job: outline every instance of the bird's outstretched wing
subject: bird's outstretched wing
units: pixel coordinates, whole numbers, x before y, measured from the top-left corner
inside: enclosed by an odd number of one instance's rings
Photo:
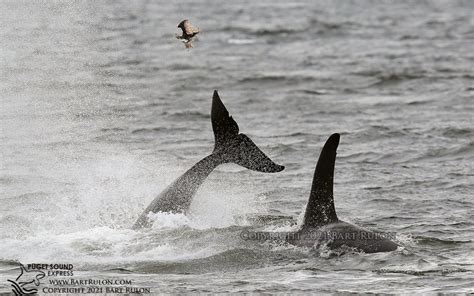
[[[199,29],[195,27],[187,20],[186,19],[183,23],[183,31],[188,35],[194,35],[198,33],[199,33]]]

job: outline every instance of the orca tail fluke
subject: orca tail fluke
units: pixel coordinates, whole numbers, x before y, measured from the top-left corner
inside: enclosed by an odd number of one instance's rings
[[[215,139],[215,145],[213,154],[219,154],[222,158],[222,162],[232,162],[251,170],[268,173],[283,171],[284,167],[275,163],[259,149],[253,141],[249,137],[244,134],[239,134],[239,127],[227,110],[215,89],[213,96],[211,118]]]
[[[322,150],[316,166],[311,191],[304,218],[304,227],[315,227],[331,223],[337,222],[338,220],[335,209],[334,203],[333,188],[334,170],[337,150],[340,138],[339,134],[335,133],[330,136],[326,142]]]

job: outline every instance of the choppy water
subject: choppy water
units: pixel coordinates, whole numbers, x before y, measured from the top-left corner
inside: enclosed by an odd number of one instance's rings
[[[140,287],[149,287],[154,293],[167,292],[419,292],[473,292],[474,164],[473,75],[474,1],[239,1],[222,3],[217,1],[104,1],[100,2],[2,1],[0,7],[1,170],[0,175],[0,291],[11,290],[6,280],[18,275],[18,263],[73,263],[78,276],[86,278],[129,278]],[[338,257],[326,250],[310,250],[279,244],[242,241],[238,234],[245,229],[280,231],[298,228],[286,219],[261,224],[249,217],[278,214],[298,220],[307,200],[314,166],[325,139],[333,132],[341,132],[335,178],[336,209],[340,218],[374,230],[395,232],[403,249],[387,254],[346,254]],[[270,175],[251,172],[234,165],[221,166],[209,178],[194,200],[191,216],[157,214],[153,229],[133,232],[129,228],[147,204],[176,177],[212,150],[213,138],[209,113],[213,88],[217,89],[242,130],[276,161],[287,166],[285,172]],[[203,30],[193,49],[188,51],[174,37],[177,22],[186,17]]]

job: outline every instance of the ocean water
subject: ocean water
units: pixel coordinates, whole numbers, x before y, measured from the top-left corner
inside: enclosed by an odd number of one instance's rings
[[[288,292],[338,293],[343,292],[403,293],[472,292],[474,264],[474,128],[474,49],[474,2],[470,1],[294,1],[1,1],[0,6],[0,146],[0,292],[11,291],[9,280],[19,275],[19,263],[73,264],[75,279],[128,279],[137,287],[148,288],[151,293]],[[371,254],[300,248],[277,242],[245,241],[239,235],[244,230],[286,231],[297,229],[309,194],[314,167],[325,140],[335,131],[341,134],[335,173],[335,203],[339,218],[370,229],[396,233],[400,249],[389,253]],[[212,91],[216,89],[239,126],[273,159],[287,168],[279,174],[261,174],[230,164],[217,167],[198,192],[188,215],[158,213],[151,229],[136,231],[129,229],[148,203],[179,175],[212,151],[213,139],[210,117]],[[186,49],[174,36],[178,22],[186,18],[202,30],[192,49]],[[45,277],[38,288],[53,286]],[[261,222],[260,216],[274,217]]]

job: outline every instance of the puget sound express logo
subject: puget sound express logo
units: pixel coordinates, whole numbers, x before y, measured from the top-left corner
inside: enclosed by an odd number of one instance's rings
[[[12,292],[16,295],[32,295],[37,293],[38,291],[37,287],[40,285],[40,279],[43,279],[45,276],[45,272],[38,270],[27,270],[24,265],[20,264],[20,275],[14,280],[8,280],[11,284],[12,288]]]
[[[129,279],[113,279],[75,278],[74,268],[72,264],[26,264],[26,266],[20,263],[20,274],[14,279],[7,279],[11,286],[13,294],[17,296],[22,295],[47,294],[150,294],[152,289],[133,286],[133,281]]]

